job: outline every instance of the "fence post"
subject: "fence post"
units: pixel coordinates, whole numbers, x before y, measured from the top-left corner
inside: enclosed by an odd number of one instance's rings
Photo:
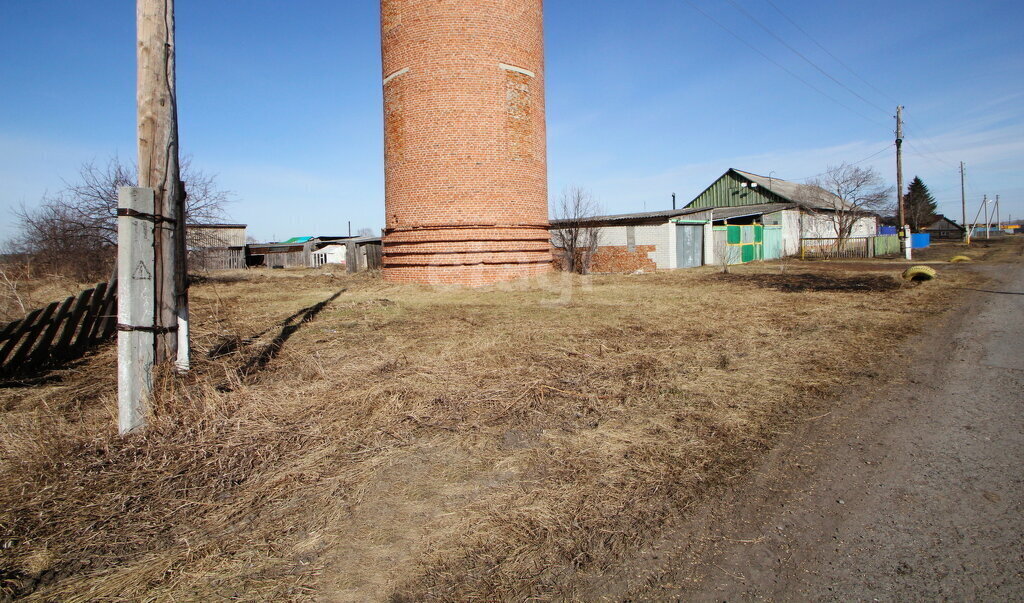
[[[154,224],[151,220],[154,210],[154,190],[150,188],[123,187],[119,189],[118,234],[118,290],[117,294],[118,342],[118,415],[119,433],[124,435],[145,425],[147,407],[152,394],[152,372],[155,348],[155,282]]]

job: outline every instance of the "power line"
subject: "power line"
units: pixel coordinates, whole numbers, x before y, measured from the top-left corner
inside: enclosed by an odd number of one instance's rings
[[[764,24],[756,17],[733,0],[727,0],[731,5],[750,19],[759,27],[826,77],[859,99],[884,113],[888,113],[888,110],[881,107],[872,101],[866,98],[829,73],[817,64],[787,42]]]
[[[877,125],[887,127],[880,122],[866,115],[833,97],[773,59],[702,9],[691,0],[685,0],[691,7],[712,22],[743,44],[777,67],[816,92],[840,106],[868,121]]]
[[[864,78],[838,57],[831,52],[816,39],[778,7],[772,0],[764,0],[770,5],[792,25],[802,33],[824,52],[827,54],[855,77],[879,94],[894,104],[898,104],[898,102]]]
[[[855,166],[875,158],[884,153],[891,150],[894,145],[891,144],[886,147],[860,160],[846,164],[850,166]],[[796,179],[797,180],[805,181],[825,174],[828,172],[826,171],[809,176]]]
[[[914,150],[916,155],[930,161],[941,163],[950,168],[956,168],[956,166],[935,154],[927,153],[923,150],[917,147],[914,143],[909,140],[904,141]]]
[[[958,166],[943,159],[937,151],[923,138],[916,138],[916,142],[920,144],[923,148],[917,148],[912,142],[908,141],[908,143],[917,150],[918,154],[925,156],[929,156],[934,160],[944,164],[949,167],[954,168],[958,168]]]

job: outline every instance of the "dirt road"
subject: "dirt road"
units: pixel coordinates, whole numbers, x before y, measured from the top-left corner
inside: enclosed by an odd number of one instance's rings
[[[912,343],[913,370],[903,384],[880,383],[824,416],[811,419],[789,434],[749,482],[726,493],[667,535],[618,574],[595,583],[589,596],[609,600],[798,600],[991,599],[1019,599],[1024,593],[1024,288],[1024,266],[1017,264],[988,268],[998,281],[970,294],[962,322],[955,317],[938,321],[933,331]]]

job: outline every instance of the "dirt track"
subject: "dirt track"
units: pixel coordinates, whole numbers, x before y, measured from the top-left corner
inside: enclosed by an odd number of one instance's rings
[[[880,378],[876,387],[853,396],[827,415],[811,419],[785,437],[756,474],[692,516],[616,574],[594,582],[586,597],[619,600],[876,599],[1019,599],[1024,593],[1024,416],[1024,264],[988,268],[996,283],[970,293],[960,321],[957,314],[936,322],[935,329],[911,343],[912,369],[906,382],[893,385]]]

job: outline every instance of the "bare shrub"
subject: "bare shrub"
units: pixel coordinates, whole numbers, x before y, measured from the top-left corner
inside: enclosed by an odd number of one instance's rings
[[[882,177],[872,168],[863,168],[843,163],[837,166],[829,166],[825,173],[819,177],[808,181],[800,190],[800,201],[808,203],[806,209],[812,213],[818,208],[826,210],[830,216],[838,239],[843,240],[849,238],[857,221],[866,215],[884,212],[890,208],[893,189],[885,186]]]
[[[600,237],[600,229],[591,224],[592,219],[601,213],[600,206],[588,191],[580,187],[575,186],[564,189],[555,208],[555,217],[552,223],[552,241],[555,247],[562,250],[564,270],[583,274],[589,273],[594,255],[599,245]]]
[[[30,308],[26,304],[26,294],[22,285],[22,281],[24,270],[22,266],[0,264],[0,321],[9,321],[27,313]]]
[[[22,206],[16,213],[20,233],[8,242],[9,251],[28,257],[43,269],[83,280],[93,280],[107,277],[116,251],[118,188],[136,185],[138,168],[132,164],[124,164],[115,156],[102,168],[91,162],[81,165],[77,182],[69,183],[58,193],[44,197],[37,207]],[[187,193],[186,212],[189,221],[208,222],[222,220],[232,194],[217,187],[215,177],[192,167],[187,157],[182,163],[181,170]]]

